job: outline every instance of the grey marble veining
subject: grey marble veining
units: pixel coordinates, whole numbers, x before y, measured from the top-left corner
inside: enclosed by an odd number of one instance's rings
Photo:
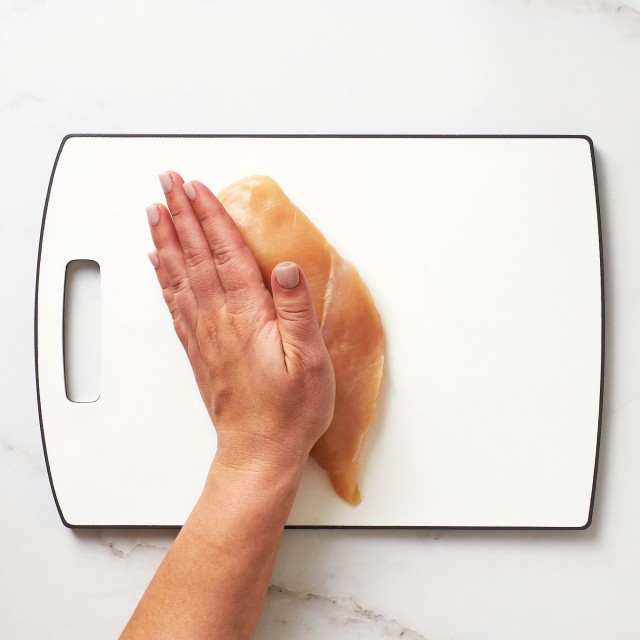
[[[127,532],[116,534],[112,532],[97,530],[95,534],[98,543],[108,549],[111,554],[119,558],[127,558],[134,553],[146,552],[159,554],[163,558],[170,547],[174,537],[172,534],[163,532],[149,533],[144,534]]]
[[[425,636],[403,625],[395,619],[389,619],[382,614],[364,607],[352,597],[337,597],[291,590],[282,586],[272,585],[269,589],[267,602],[258,640],[276,638],[283,640],[291,640],[312,635],[318,637],[326,636],[336,640],[344,638],[353,639],[401,638],[405,640],[428,640]]]

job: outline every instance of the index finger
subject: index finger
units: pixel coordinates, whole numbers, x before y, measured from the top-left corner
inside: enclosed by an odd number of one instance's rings
[[[184,184],[185,191],[192,201],[193,209],[201,225],[212,251],[220,283],[228,295],[248,293],[252,295],[264,295],[266,291],[262,275],[252,251],[247,245],[234,221],[213,193],[202,182],[192,181]]]

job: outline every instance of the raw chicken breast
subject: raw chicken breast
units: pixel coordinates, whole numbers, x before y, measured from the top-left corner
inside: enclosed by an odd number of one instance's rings
[[[334,417],[327,431],[314,447],[311,454],[328,473],[336,494],[355,506],[361,500],[358,485],[358,459],[364,436],[374,417],[384,358],[384,342],[381,321],[368,289],[352,265],[345,261],[304,214],[290,201],[276,182],[266,176],[252,176],[230,185],[218,197],[235,222],[257,259],[266,286],[270,289],[270,274],[277,263],[284,261],[294,261],[303,269],[310,286],[318,321],[334,367],[336,379],[336,399]]]

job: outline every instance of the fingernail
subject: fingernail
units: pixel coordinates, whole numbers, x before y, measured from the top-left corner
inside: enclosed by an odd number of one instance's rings
[[[157,205],[152,205],[147,207],[146,206],[146,211],[149,223],[152,227],[158,224],[160,220],[160,213],[159,209]]]
[[[300,280],[298,266],[294,263],[282,263],[276,267],[275,272],[276,278],[280,286],[286,289],[293,289],[298,285]]]
[[[190,182],[187,182],[183,184],[183,188],[185,192],[191,201],[194,201],[196,197],[196,190],[194,185]]]
[[[160,266],[160,262],[159,257],[156,251],[153,251],[149,253],[148,252],[148,256],[150,261],[155,269],[156,269]]]
[[[162,188],[165,194],[170,193],[173,187],[173,183],[172,178],[170,174],[166,172],[159,174],[159,180]]]

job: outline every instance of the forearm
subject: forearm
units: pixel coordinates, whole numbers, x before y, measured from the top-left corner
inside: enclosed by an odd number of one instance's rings
[[[146,591],[120,639],[248,640],[254,636],[283,529],[289,514],[309,451],[331,424],[335,399],[335,377],[329,354],[321,336],[308,281],[295,263],[274,264],[269,283],[264,281],[262,271],[232,218],[209,189],[199,181],[186,183],[173,171],[159,175],[168,206],[154,204],[146,209],[156,251],[149,255],[177,334],[186,351],[203,398],[217,431],[218,449],[202,495]]]
[[[120,640],[172,638],[243,640],[253,637],[263,604],[284,525],[294,500],[301,474],[301,465],[286,471],[277,470],[249,472],[225,467],[214,461],[202,495],[153,579]]]

